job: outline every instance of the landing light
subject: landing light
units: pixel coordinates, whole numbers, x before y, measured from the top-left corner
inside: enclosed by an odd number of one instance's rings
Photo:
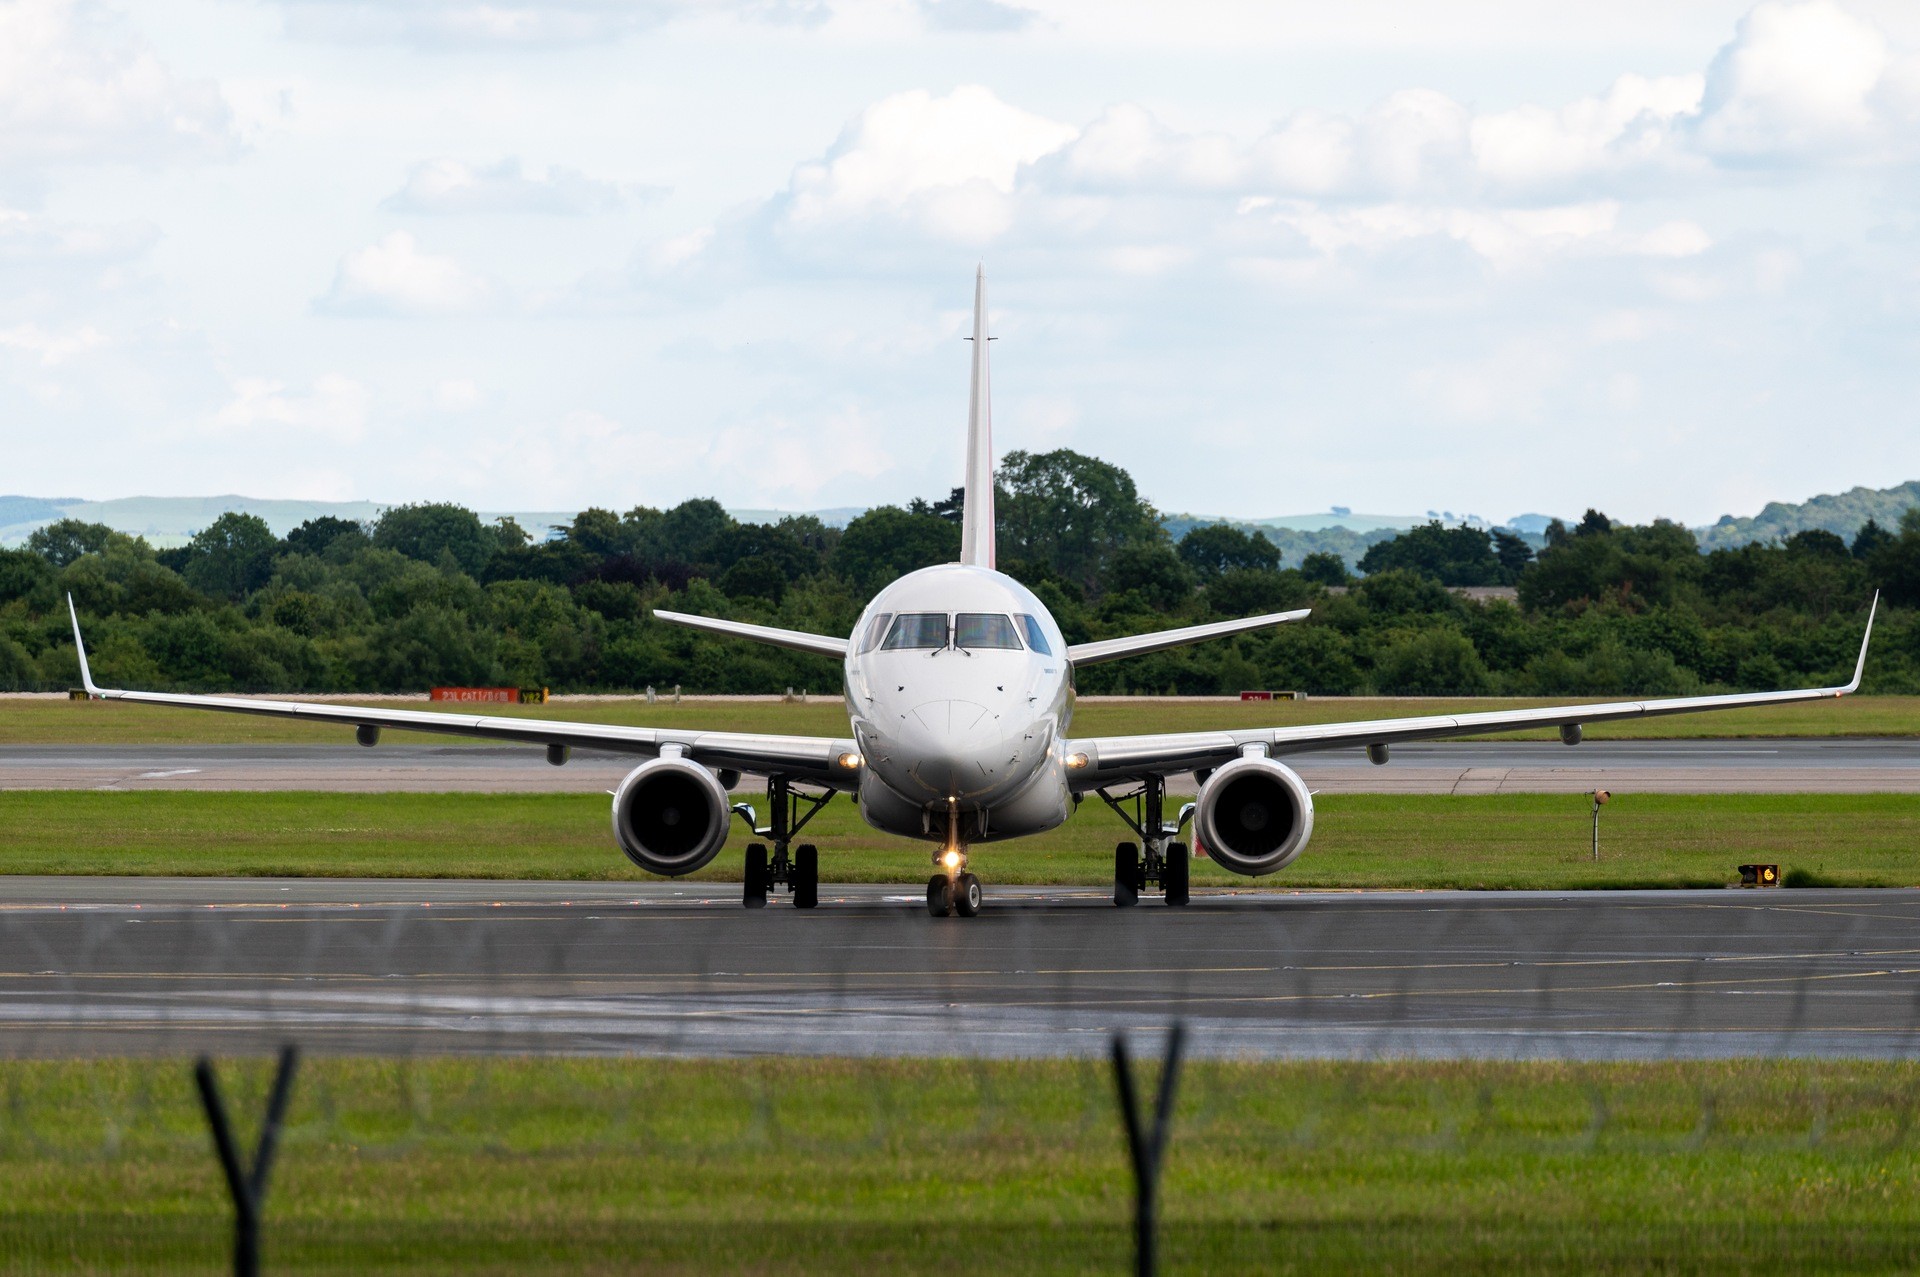
[[[855,770],[861,767],[863,763],[862,755],[857,752],[844,752],[838,756],[837,761],[839,767],[848,770]]]
[[[950,850],[943,855],[942,862],[947,869],[951,871],[959,869],[962,859],[960,852]]]
[[[1088,755],[1083,752],[1075,752],[1067,755],[1064,760],[1065,767],[1072,769],[1078,769],[1086,767],[1089,761]]]

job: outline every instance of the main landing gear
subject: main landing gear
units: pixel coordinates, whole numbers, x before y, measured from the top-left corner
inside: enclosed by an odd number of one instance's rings
[[[1193,804],[1185,805],[1174,822],[1164,820],[1165,783],[1162,777],[1152,776],[1143,782],[1141,789],[1115,796],[1104,789],[1097,790],[1098,795],[1137,834],[1141,842],[1121,842],[1116,846],[1113,896],[1116,907],[1133,907],[1150,884],[1158,884],[1168,906],[1185,906],[1190,900],[1190,856],[1188,846],[1176,839],[1192,815]],[[1133,811],[1122,805],[1131,800]]]
[[[980,880],[966,868],[966,851],[959,841],[959,818],[956,805],[950,802],[947,820],[947,831],[943,847],[933,855],[938,869],[928,880],[926,901],[929,914],[935,918],[957,914],[962,917],[973,917],[979,913],[982,901],[982,890]]]
[[[818,848],[810,843],[791,847],[791,840],[835,795],[832,789],[820,795],[795,793],[786,777],[770,777],[768,785],[771,825],[765,828],[757,827],[757,815],[750,804],[736,804],[732,809],[756,836],[772,840],[771,855],[766,843],[756,842],[747,845],[743,883],[743,905],[748,908],[765,908],[770,890],[783,883],[790,889],[794,908],[811,909],[818,904]]]

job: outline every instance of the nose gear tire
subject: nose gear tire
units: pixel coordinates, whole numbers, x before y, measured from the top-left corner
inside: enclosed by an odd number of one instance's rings
[[[743,903],[746,908],[765,908],[769,884],[769,873],[768,850],[765,844],[749,844],[746,849],[743,885]]]
[[[1170,906],[1185,906],[1190,900],[1190,871],[1191,863],[1187,844],[1172,842],[1167,845],[1162,873],[1162,882],[1166,904]]]
[[[1132,907],[1138,902],[1141,871],[1140,850],[1137,844],[1130,842],[1122,842],[1117,845],[1115,855],[1114,902],[1117,907]]]
[[[979,879],[969,872],[961,874],[954,885],[953,902],[955,911],[962,917],[974,917],[980,912],[982,899],[982,889]]]
[[[815,845],[802,844],[795,849],[792,873],[792,903],[795,908],[808,909],[816,907],[818,902],[818,850]]]
[[[927,908],[930,915],[936,917],[950,916],[954,908],[954,894],[952,880],[943,874],[935,874],[927,882]]]

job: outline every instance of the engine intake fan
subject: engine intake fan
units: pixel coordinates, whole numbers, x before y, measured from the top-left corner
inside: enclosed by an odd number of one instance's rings
[[[1311,793],[1298,773],[1270,759],[1244,756],[1218,768],[1202,787],[1194,813],[1197,838],[1213,861],[1237,873],[1250,876],[1272,873],[1291,863],[1308,844],[1314,823]]]
[[[666,876],[679,876],[697,871],[711,861],[725,844],[731,812],[727,792],[710,770],[681,758],[659,758],[641,765],[623,779],[613,796],[612,821],[617,842],[630,860],[647,871]]]

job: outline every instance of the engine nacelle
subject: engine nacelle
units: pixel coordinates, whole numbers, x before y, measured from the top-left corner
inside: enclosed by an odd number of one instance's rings
[[[1307,845],[1314,825],[1311,793],[1298,773],[1268,758],[1241,757],[1218,768],[1201,788],[1194,816],[1196,837],[1211,859],[1234,872],[1249,876],[1273,873],[1291,863]]]
[[[718,854],[726,841],[731,813],[728,792],[710,770],[681,758],[657,758],[642,765],[623,778],[612,799],[612,822],[616,838],[625,855],[643,870],[666,876],[680,876],[700,870]]]

